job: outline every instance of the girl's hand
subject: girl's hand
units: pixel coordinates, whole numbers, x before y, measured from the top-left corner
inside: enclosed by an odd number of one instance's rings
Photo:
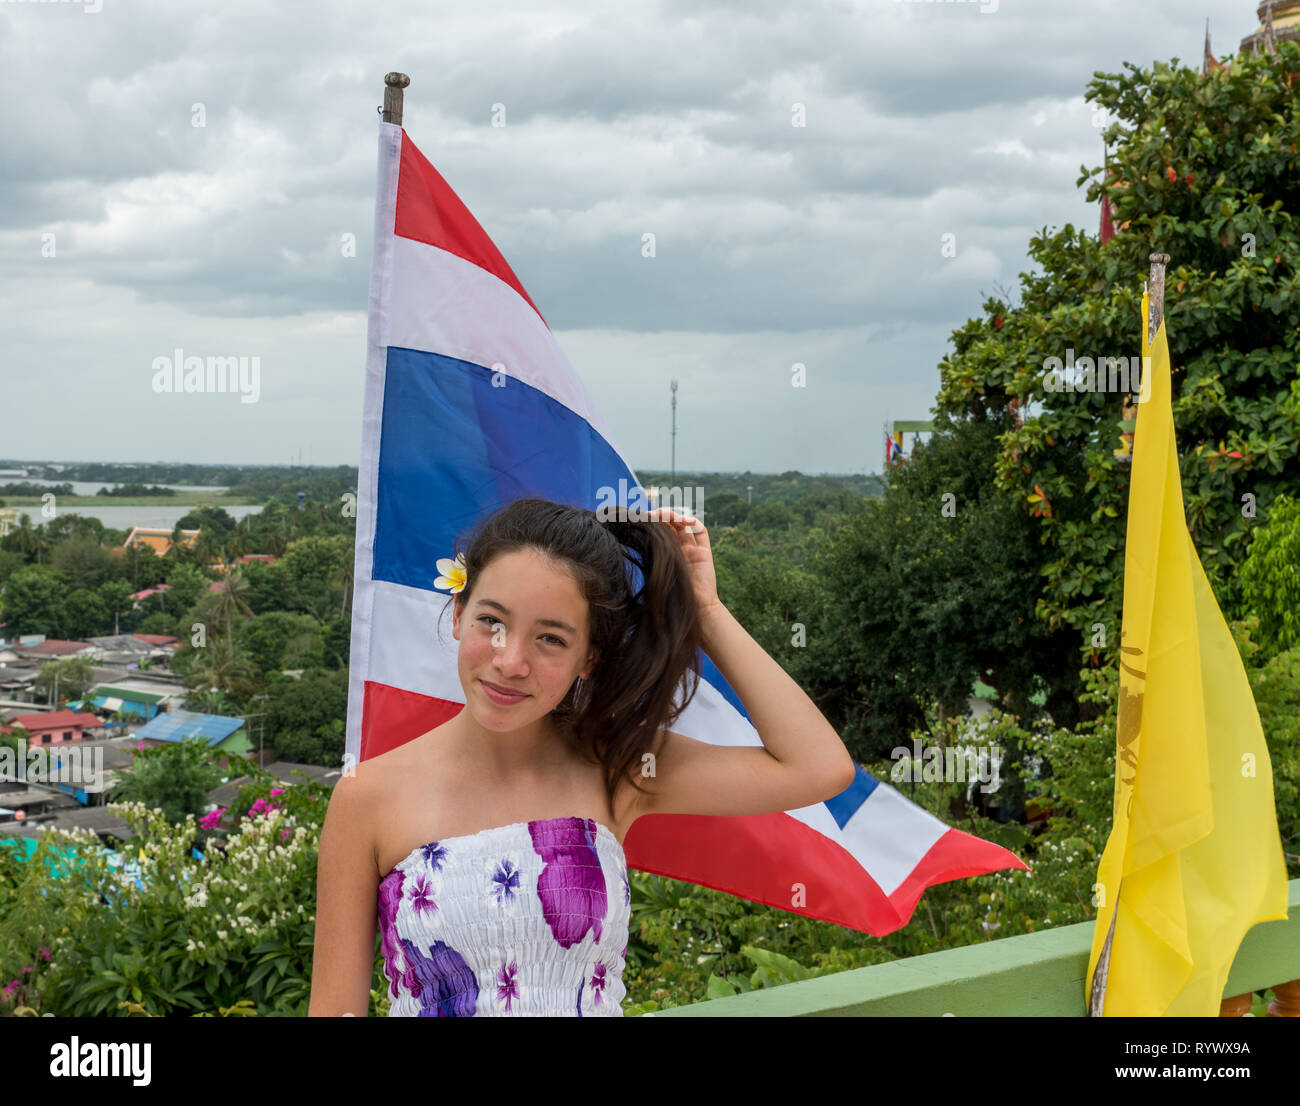
[[[703,523],[694,517],[680,513],[668,508],[657,508],[649,512],[652,519],[657,519],[674,529],[688,566],[702,619],[722,607],[717,593],[716,578],[708,532]]]

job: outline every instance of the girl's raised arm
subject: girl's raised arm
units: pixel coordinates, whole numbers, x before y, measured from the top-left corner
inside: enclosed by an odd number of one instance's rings
[[[738,747],[707,743],[664,730],[655,749],[653,775],[639,781],[650,794],[637,796],[636,813],[690,813],[737,816],[794,810],[833,798],[852,783],[858,768],[838,735],[798,683],[761,647],[717,598],[711,551],[707,531],[700,521],[666,510],[658,517],[675,528],[689,567],[700,608],[703,649],[741,699],[763,745]]]

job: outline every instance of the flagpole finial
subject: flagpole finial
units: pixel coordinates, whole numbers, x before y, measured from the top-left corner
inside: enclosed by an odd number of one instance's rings
[[[398,72],[390,72],[385,75],[385,84],[384,103],[382,111],[382,118],[383,122],[401,125],[403,113],[403,90],[410,85],[410,79],[408,75]]]
[[[1164,253],[1150,253],[1149,258],[1149,300],[1148,343],[1152,342],[1159,327],[1163,315],[1165,282],[1165,271],[1171,256]]]

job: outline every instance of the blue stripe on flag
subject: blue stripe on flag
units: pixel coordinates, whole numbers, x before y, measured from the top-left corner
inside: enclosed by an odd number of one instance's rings
[[[825,803],[841,830],[868,798],[880,782],[860,765],[855,763],[856,773],[854,781],[842,792]]]
[[[752,723],[739,697],[722,675],[710,658],[701,649],[699,653],[702,677],[715,687],[728,703],[744,718]]]
[[[456,535],[471,528],[484,515],[519,497],[532,496],[595,509],[600,487],[618,488],[620,478],[632,486],[637,482],[613,448],[582,417],[534,387],[510,377],[503,387],[492,387],[493,372],[469,361],[391,346],[388,356],[380,447],[373,578],[432,591],[439,557],[451,557]]]

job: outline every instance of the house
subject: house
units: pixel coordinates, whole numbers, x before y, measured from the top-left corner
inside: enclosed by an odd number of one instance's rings
[[[86,736],[95,737],[103,733],[103,723],[94,713],[60,710],[48,712],[17,715],[9,720],[9,725],[0,726],[0,732],[9,733],[14,726],[21,726],[28,732],[30,745],[49,745],[79,742]]]
[[[302,782],[304,777],[333,788],[343,775],[343,769],[283,761],[275,761],[265,766],[265,771],[281,781],[286,787]],[[229,808],[234,805],[242,788],[252,782],[252,776],[240,776],[223,783],[208,793],[207,798],[208,809]]]
[[[0,807],[0,844],[12,840],[15,847],[24,848],[25,858],[29,858],[35,850],[35,840],[52,829],[86,828],[94,831],[99,837],[102,844],[113,847],[134,837],[136,832],[121,816],[99,807],[63,808],[51,813],[28,816],[18,821],[3,812],[14,808]],[[66,855],[75,856],[77,850],[69,848]],[[1,801],[9,796],[0,796]]]
[[[21,826],[27,818],[65,811],[70,812],[80,808],[74,800],[53,790],[38,786],[29,786],[23,781],[0,782],[0,827],[14,822]]]
[[[243,718],[176,710],[155,717],[136,731],[132,737],[150,747],[178,743],[194,737],[202,739],[213,752],[230,755],[245,755],[251,751],[251,743],[245,731]]]
[[[11,663],[0,660],[0,702],[34,704],[34,684],[38,674],[36,666]]]
[[[153,587],[146,588],[131,594],[129,598],[133,600],[134,605],[137,609],[141,603],[156,594],[164,593],[172,587],[165,583],[161,583]]]
[[[136,633],[131,636],[147,643],[157,648],[165,648],[170,652],[180,645],[180,638],[170,635]]]
[[[167,662],[179,642],[177,638],[164,635],[119,634],[115,635],[95,636],[89,639],[95,650],[93,657],[98,664],[112,667],[137,668],[142,660],[155,659]]]
[[[227,565],[219,560],[208,566],[219,573],[229,572],[230,568],[248,564],[254,561],[267,564],[274,564],[277,558],[273,555],[267,554],[243,554],[236,558],[231,564]]]
[[[42,639],[39,643],[31,644],[19,643],[13,650],[19,658],[42,661],[81,655],[90,656],[94,653],[94,645],[85,641],[71,641],[56,639]]]
[[[168,709],[174,695],[164,690],[150,691],[132,686],[100,685],[88,692],[83,702],[95,709],[115,713],[120,710],[128,714],[133,714],[145,720],[151,719]]]
[[[173,531],[163,528],[137,527],[133,528],[123,544],[123,549],[135,545],[143,545],[149,547],[159,556],[165,555],[173,546]],[[181,531],[181,544],[187,547],[193,547],[200,532],[199,529]]]

